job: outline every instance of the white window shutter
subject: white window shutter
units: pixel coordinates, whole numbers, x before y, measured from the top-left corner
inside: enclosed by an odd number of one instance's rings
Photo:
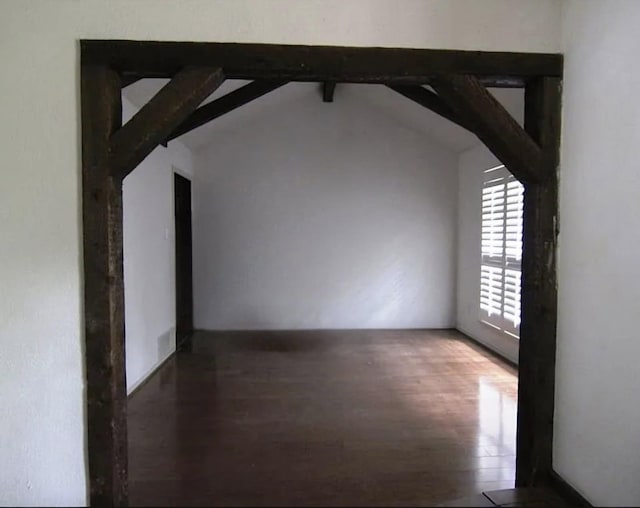
[[[519,335],[520,313],[523,207],[523,186],[504,167],[502,166],[485,171],[482,193],[482,225],[481,248],[482,256],[480,280],[480,319],[488,324],[517,337]]]

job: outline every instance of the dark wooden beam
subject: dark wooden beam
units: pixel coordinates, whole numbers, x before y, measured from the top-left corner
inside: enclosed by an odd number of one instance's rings
[[[420,105],[456,124],[464,128],[473,132],[472,128],[459,118],[453,110],[436,94],[419,85],[388,85],[389,88]]]
[[[327,81],[323,83],[323,102],[327,103],[331,103],[334,99],[334,95],[336,87],[336,82]]]
[[[494,149],[513,158],[507,165],[525,182],[523,278],[518,430],[517,485],[534,485],[550,471],[554,385],[556,306],[557,171],[560,122],[562,55],[500,53],[380,48],[355,48],[123,41],[81,41],[82,150],[84,281],[84,307],[86,350],[88,450],[91,504],[125,505],[127,501],[127,470],[122,249],[122,178],[142,153],[152,150],[156,139],[168,136],[179,122],[177,113],[162,128],[170,129],[163,136],[153,121],[158,112],[147,106],[144,115],[134,117],[139,125],[128,124],[129,136],[121,129],[120,78],[128,81],[148,77],[171,77],[187,65],[225,68],[227,78],[324,82],[328,81],[419,85],[441,80],[438,92],[463,123],[472,118],[475,133],[479,124],[483,140],[489,139]],[[481,86],[522,86],[526,85],[525,127],[530,141],[522,141],[522,132],[514,128],[512,120]],[[503,144],[518,146],[540,161],[527,166],[525,158]],[[183,112],[194,111],[197,105],[187,89],[174,98],[190,102]],[[493,130],[482,117],[483,111],[498,124]],[[503,128],[505,133],[502,143],[495,135]]]
[[[560,140],[561,98],[561,80],[557,78],[537,78],[528,84],[525,93],[525,129],[542,148],[543,158],[540,182],[525,184],[523,228],[522,293],[522,313],[520,330],[517,453],[516,486],[531,486],[545,482],[552,473],[552,454],[556,347],[557,291],[556,258],[558,227],[558,173]]]
[[[221,69],[188,67],[181,71],[168,83],[119,130],[112,136],[110,148],[111,155],[110,162],[112,170],[123,179],[130,172],[182,122],[194,111],[197,106],[217,88],[225,79]]]
[[[196,110],[178,126],[171,133],[167,139],[169,141],[178,137],[219,117],[264,95],[282,86],[288,82],[284,81],[254,81],[216,100],[202,106]]]
[[[111,135],[121,126],[121,84],[117,73],[104,66],[83,66],[81,72],[83,247],[84,267],[84,310],[87,407],[87,426],[90,496],[91,506],[123,506],[127,504],[127,454],[126,389],[124,347],[124,305],[122,239],[122,181],[111,173],[109,161],[109,142]]]
[[[438,94],[451,108],[460,120],[470,126],[472,130],[501,162],[522,182],[538,182],[542,176],[542,150],[532,138],[474,76],[466,75],[437,76],[429,82]]]
[[[111,41],[86,40],[81,42],[81,58],[83,63],[104,63],[113,66],[127,78],[142,77],[169,77],[185,65],[222,67],[228,79],[255,79],[322,82],[328,81],[341,82],[405,84],[426,84],[431,76],[439,74],[471,74],[477,76],[484,85],[498,87],[522,87],[529,78],[540,76],[562,76],[562,54],[490,52],[418,49],[280,45],[186,42]]]

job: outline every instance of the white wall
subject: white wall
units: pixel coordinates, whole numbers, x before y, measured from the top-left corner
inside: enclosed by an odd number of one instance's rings
[[[333,104],[323,103],[318,84],[290,84],[262,99],[259,111],[213,132],[207,150],[197,155],[194,203],[194,294],[196,327],[208,329],[301,329],[450,327],[454,325],[456,212],[457,198],[456,155],[433,142],[421,129],[407,127],[378,109],[377,103],[396,94],[385,88],[366,85],[339,85]]]
[[[177,2],[114,0],[43,0],[36,2],[6,0],[0,4],[0,60],[3,66],[0,81],[0,135],[4,170],[0,196],[0,282],[0,332],[3,340],[0,361],[0,437],[0,504],[43,504],[78,505],[86,503],[85,395],[84,391],[81,252],[79,68],[78,38],[125,38],[147,40],[187,40],[391,46],[523,51],[558,51],[560,3],[554,0],[457,0],[408,0],[399,8],[397,1],[289,0],[258,1],[242,0],[184,0]]]
[[[180,141],[173,141],[167,148],[158,147],[131,173],[125,179],[123,185],[123,215],[125,308],[126,334],[126,367],[128,393],[133,390],[160,364],[175,350],[175,240],[174,217],[174,170],[189,178],[192,173],[191,153]],[[127,122],[137,109],[123,96],[123,122]]]
[[[483,171],[501,165],[500,161],[476,138],[475,146],[460,153],[458,159],[458,181],[457,266],[456,328],[513,362],[518,363],[519,344],[518,340],[481,322],[479,316],[480,275],[481,267],[481,201],[483,182]],[[494,89],[490,90],[517,122],[522,126],[524,114],[524,93],[522,89]]]
[[[483,171],[501,164],[485,146],[481,144],[460,154],[458,165],[458,211],[457,286],[456,328],[515,363],[517,363],[519,349],[518,340],[481,322],[479,318],[480,277],[481,265],[481,228],[482,224],[481,209],[483,178]]]
[[[640,68],[637,63],[640,46],[637,23],[640,19],[640,1],[585,1],[568,1],[564,13],[564,37],[565,61],[563,137],[560,204],[559,273],[559,307],[554,455],[554,468],[595,505],[626,506],[640,505],[640,397],[638,317],[640,302],[640,276],[638,268],[640,253],[640,159],[638,151],[640,140]]]

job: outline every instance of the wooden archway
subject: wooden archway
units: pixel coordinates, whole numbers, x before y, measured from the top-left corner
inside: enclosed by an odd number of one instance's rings
[[[556,260],[561,91],[563,62],[561,54],[543,54],[383,48],[369,48],[205,43],[118,41],[81,41],[82,169],[83,209],[84,287],[90,499],[92,505],[127,505],[127,444],[122,237],[122,180],[157,146],[289,81],[316,81],[324,83],[324,101],[332,100],[336,82],[383,84],[475,133],[525,186],[522,279],[522,307],[519,375],[516,485],[525,487],[545,481],[552,473],[552,451],[557,303]],[[146,77],[172,78],[126,125],[122,126],[121,87]],[[484,87],[525,87],[525,117],[524,130]],[[197,108],[226,78],[256,80],[231,96]]]

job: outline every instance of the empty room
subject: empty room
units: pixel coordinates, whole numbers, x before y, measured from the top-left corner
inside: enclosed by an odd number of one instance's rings
[[[4,168],[0,210],[0,398],[0,504],[10,506],[221,506],[580,505],[630,506],[640,504],[637,357],[638,255],[637,72],[639,2],[632,0],[234,0],[159,2],[152,0],[6,0],[0,3],[0,102]]]
[[[431,504],[474,493],[514,487],[515,475],[519,284],[496,285],[521,262],[522,188],[472,133],[406,96],[430,91],[421,87],[388,87],[381,84],[338,84],[227,80],[203,104],[211,119],[161,146],[124,180],[124,271],[127,374],[129,397],[129,486],[132,503],[312,505]],[[167,80],[141,80],[123,89],[125,114],[145,105]],[[179,184],[191,185],[192,238],[180,236]],[[514,116],[522,120],[523,89],[492,89]],[[503,356],[490,353],[455,328],[468,332]],[[459,222],[467,236],[459,238]]]

